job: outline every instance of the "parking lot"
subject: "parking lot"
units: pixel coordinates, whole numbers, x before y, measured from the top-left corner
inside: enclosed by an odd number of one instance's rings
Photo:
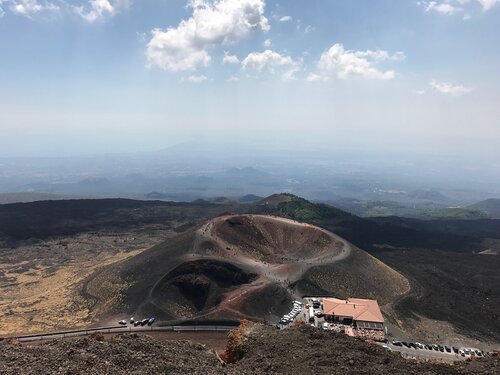
[[[476,357],[480,358],[489,355],[478,348],[474,348],[456,347],[447,345],[435,344],[426,344],[394,340],[385,344],[381,344],[387,349],[400,352],[403,357],[407,358],[425,360],[437,359],[442,361],[451,362],[459,360],[465,360],[471,357]]]
[[[459,360],[465,360],[471,357],[483,357],[489,355],[478,348],[455,347],[450,345],[432,344],[427,344],[395,340],[388,342],[377,342],[385,349],[401,353],[401,357],[424,361],[437,360],[450,363]],[[303,298],[302,301],[294,301],[292,310],[282,318],[278,324],[278,328],[286,328],[296,321],[302,322],[320,329],[326,329],[335,331],[339,333],[344,333],[353,336],[352,328],[341,324],[336,324],[325,321],[323,313],[323,306],[320,298],[312,298]]]
[[[294,322],[299,321],[318,328],[324,328],[325,321],[323,316],[323,312],[322,305],[319,298],[304,298],[300,301],[294,301],[294,303],[291,311],[282,318],[278,324],[279,328],[285,328]],[[334,326],[327,329],[335,330]],[[336,330],[339,332],[341,330]]]
[[[318,327],[322,324],[324,320],[315,315],[321,315],[322,313],[321,307],[318,305],[314,308],[310,299],[305,297],[302,301],[293,301],[293,306],[290,312],[284,315],[279,322],[278,325],[281,328],[285,328],[291,324],[296,321],[304,322],[313,326]]]
[[[352,336],[357,336],[378,341],[384,340],[385,336],[383,331],[379,331],[363,329],[355,329],[354,327],[329,321],[330,322],[325,321],[323,307],[322,298],[306,297],[301,300],[300,310],[292,310],[294,318],[289,322],[280,326],[283,328],[295,321],[301,321],[317,328],[334,331],[338,333],[343,333]],[[297,309],[297,304],[294,304],[294,309]]]

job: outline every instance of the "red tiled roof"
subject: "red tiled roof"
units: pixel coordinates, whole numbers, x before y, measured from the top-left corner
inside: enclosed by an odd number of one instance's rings
[[[334,298],[323,298],[323,304],[324,314],[338,316],[349,317],[357,321],[362,321],[384,323],[384,319],[381,312],[378,304],[376,300],[361,299],[355,298],[351,298],[347,300],[343,300]]]

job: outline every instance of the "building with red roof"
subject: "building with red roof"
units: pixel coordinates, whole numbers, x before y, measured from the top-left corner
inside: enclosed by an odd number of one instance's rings
[[[384,330],[384,320],[377,301],[375,300],[352,298],[345,300],[334,298],[323,298],[323,311],[326,322],[334,322],[347,325],[351,325],[358,330]]]

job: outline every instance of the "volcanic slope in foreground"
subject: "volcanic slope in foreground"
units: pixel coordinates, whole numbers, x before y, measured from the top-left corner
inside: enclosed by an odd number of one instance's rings
[[[107,268],[90,278],[83,286],[82,295],[95,301],[93,311],[97,319],[111,318],[126,312],[135,316],[148,316],[153,315],[162,320],[193,319],[246,319],[273,321],[290,309],[292,300],[308,293],[380,298],[383,303],[389,303],[408,291],[408,281],[395,271],[338,236],[319,227],[279,217],[259,215],[227,215],[216,218],[121,263]]]
[[[271,327],[257,324],[246,324],[230,332],[226,350],[221,356],[234,362],[223,365],[214,352],[201,345],[185,341],[175,341],[159,342],[147,336],[121,335],[106,340],[100,337],[48,342],[32,346],[0,344],[0,373],[8,375],[15,374],[147,374],[309,374],[407,374],[474,375],[499,374],[498,357],[469,362],[463,361],[454,365],[429,363],[425,364],[403,359],[399,354],[387,351],[380,346],[329,331],[323,331],[309,327],[294,327],[284,330],[276,330]]]

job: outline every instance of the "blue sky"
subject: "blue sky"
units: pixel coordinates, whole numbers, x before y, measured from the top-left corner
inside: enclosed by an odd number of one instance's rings
[[[464,152],[500,157],[497,145],[500,141],[500,42],[500,0],[397,1],[381,0],[336,1],[304,0],[285,1],[253,0],[135,0],[0,0],[0,156],[62,155],[151,150],[192,139],[256,142],[280,142],[298,147],[303,143],[382,151],[388,149],[457,154]]]

